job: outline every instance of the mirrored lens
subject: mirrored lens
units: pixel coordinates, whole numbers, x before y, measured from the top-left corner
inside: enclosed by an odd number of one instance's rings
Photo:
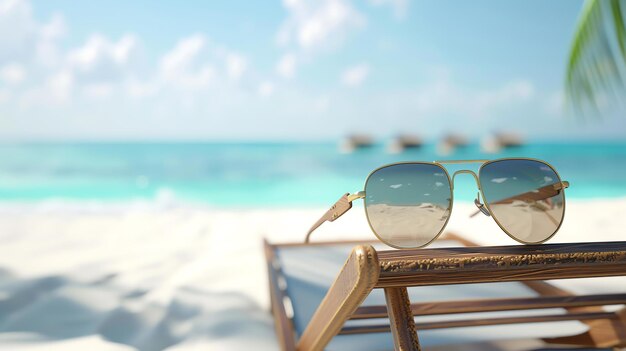
[[[392,165],[377,170],[368,177],[365,187],[366,196],[365,201],[365,207],[370,226],[380,239],[391,246],[402,248],[412,248],[424,246],[436,238],[447,222],[450,215],[451,205],[451,190],[449,178],[444,169],[439,166],[432,164],[411,163]]]
[[[481,169],[479,176],[482,189],[486,204],[490,212],[502,229],[518,240],[527,243],[537,243],[549,239],[559,228],[564,216],[564,195],[560,186],[562,181],[552,167],[542,162],[533,160],[500,160],[485,164]]]

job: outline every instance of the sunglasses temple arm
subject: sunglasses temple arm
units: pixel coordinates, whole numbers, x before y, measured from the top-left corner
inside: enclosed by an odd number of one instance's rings
[[[320,219],[310,228],[307,234],[304,242],[309,243],[310,236],[314,231],[326,221],[333,222],[344,214],[352,208],[352,201],[364,197],[365,193],[361,191],[354,194],[347,193],[342,196]]]
[[[532,201],[537,201],[542,200],[558,195],[560,192],[569,187],[569,181],[561,181],[561,182],[546,186],[538,189],[534,192],[529,192],[521,194],[500,200],[495,204],[503,203],[507,203],[511,202],[515,200]],[[481,212],[479,209],[470,215],[470,218],[475,216]]]

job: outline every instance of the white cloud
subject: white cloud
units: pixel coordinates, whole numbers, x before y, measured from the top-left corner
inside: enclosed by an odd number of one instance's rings
[[[337,40],[342,40],[345,35],[352,30],[363,25],[365,21],[364,17],[353,7],[349,1],[343,0],[323,0],[319,1],[291,0],[285,0],[283,3],[289,14],[288,18],[282,25],[277,38],[280,45],[287,45],[293,43],[302,49],[307,50],[312,50],[324,47]]]
[[[0,65],[12,62],[19,62],[24,64],[34,62],[47,66],[57,65],[60,58],[58,43],[65,33],[65,23],[61,14],[53,14],[48,23],[41,23],[34,19],[30,2],[26,0],[0,0]]]
[[[19,83],[23,81],[26,75],[25,70],[23,66],[17,63],[12,63],[6,65],[0,69],[0,79],[1,79],[10,84],[15,84]]]
[[[201,60],[203,52],[206,48],[206,40],[204,36],[198,34],[180,40],[173,49],[166,53],[161,60],[160,67],[160,76],[166,85],[172,85],[175,87],[192,90],[207,87],[211,82],[215,76],[215,69],[213,65]]]
[[[174,79],[178,73],[188,70],[200,52],[205,47],[206,39],[201,35],[197,34],[180,40],[173,49],[166,53],[161,60],[160,69],[165,76]]]
[[[349,68],[344,71],[341,77],[341,81],[344,85],[349,86],[358,86],[362,84],[369,74],[370,70],[369,65],[365,64],[366,63],[362,63]]]
[[[63,59],[56,65],[51,65],[43,70],[48,82],[40,88],[30,92],[29,97],[25,99],[26,105],[36,105],[42,103],[71,103],[75,101],[80,101],[80,97],[103,99],[112,96],[113,92],[119,87],[136,68],[132,63],[138,55],[139,47],[139,41],[134,35],[128,34],[123,35],[117,41],[100,34],[92,34],[82,45],[70,49],[63,55]],[[60,29],[53,29],[58,25],[53,25],[47,30],[50,37],[58,35]],[[31,97],[47,94],[51,97],[39,100]]]
[[[232,53],[227,55],[226,60],[227,71],[230,78],[237,80],[242,76],[247,68],[247,61],[242,55]]]
[[[59,49],[58,41],[66,34],[66,25],[62,15],[58,14],[54,14],[49,22],[44,24],[40,28],[40,37],[36,44],[36,60],[42,65],[50,67],[58,64],[61,59],[60,47]]]
[[[90,37],[83,46],[70,51],[67,58],[67,62],[78,70],[84,72],[100,72],[105,71],[106,75],[111,75],[111,70],[124,67],[130,62],[130,58],[137,48],[137,39],[132,35],[124,35],[118,42],[113,42],[101,35],[96,34]]]
[[[172,87],[188,90],[206,89],[219,79],[229,79],[233,81],[238,81],[243,77],[248,69],[248,60],[241,54],[216,45],[209,45],[207,38],[199,33],[182,39],[171,50],[164,54],[160,62],[159,69],[160,84],[163,88]],[[218,69],[224,66],[224,70]]]
[[[47,23],[41,26],[41,38],[48,40],[54,40],[59,39],[65,34],[67,29],[63,16],[58,13],[54,13],[49,23]]]
[[[135,36],[126,34],[115,44],[111,48],[111,56],[114,60],[116,62],[120,64],[125,64],[129,62],[131,58],[134,51],[137,47],[137,40]]]
[[[163,97],[162,101],[179,102],[184,101],[184,105],[191,106],[202,99],[188,94],[202,91],[218,85],[213,82],[230,83],[234,87],[249,71],[249,60],[242,54],[218,45],[210,45],[205,35],[197,34],[182,38],[157,60],[156,69],[152,68],[150,62],[145,62],[140,39],[131,33],[114,38],[101,34],[92,34],[80,45],[66,49],[59,45],[67,30],[62,14],[53,14],[45,23],[34,20],[30,3],[26,0],[0,0],[0,83],[20,84],[18,90],[11,91],[11,98],[22,108],[81,106],[84,101],[112,99],[139,99]],[[30,86],[25,84],[26,78],[31,82]]]
[[[283,55],[276,66],[276,70],[279,75],[285,78],[292,78],[295,74],[296,65],[297,63],[295,54],[291,53]]]
[[[276,34],[276,41],[278,45],[290,51],[282,57],[278,63],[278,73],[284,77],[291,77],[295,75],[296,61],[303,61],[303,58],[310,57],[321,51],[332,49],[341,45],[347,36],[355,30],[364,26],[366,22],[365,17],[347,0],[283,0],[283,4],[289,14]]]
[[[331,33],[340,29],[347,24],[350,17],[351,9],[343,3],[336,1],[330,1],[310,17],[302,22],[297,30],[297,40],[301,47],[310,48],[320,45],[326,41]]]
[[[68,56],[68,60],[71,64],[75,64],[80,70],[89,70],[95,65],[103,52],[107,50],[104,46],[108,46],[106,39],[99,35],[95,35],[88,39],[85,45],[70,52]]]

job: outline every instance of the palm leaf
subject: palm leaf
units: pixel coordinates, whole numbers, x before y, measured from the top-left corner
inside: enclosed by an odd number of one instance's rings
[[[567,103],[583,116],[589,114],[602,115],[608,108],[622,105],[626,90],[626,30],[622,9],[626,7],[626,0],[587,0],[582,11],[571,47],[567,66],[565,88]]]

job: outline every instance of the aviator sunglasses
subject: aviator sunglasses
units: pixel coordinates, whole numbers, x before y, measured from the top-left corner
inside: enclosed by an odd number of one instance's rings
[[[370,173],[365,182],[364,190],[352,194],[346,193],[313,225],[307,234],[305,242],[309,242],[310,234],[325,222],[336,220],[350,209],[354,200],[363,199],[366,216],[370,227],[379,240],[394,248],[417,248],[426,246],[441,234],[449,220],[452,211],[454,178],[457,174],[466,173],[473,175],[479,188],[478,196],[474,201],[479,213],[492,217],[502,230],[516,241],[526,244],[538,244],[550,239],[559,229],[563,221],[565,209],[564,189],[569,187],[569,182],[561,180],[556,170],[544,161],[526,158],[507,158],[494,160],[441,161],[429,162],[402,162],[383,166]],[[461,164],[466,163],[481,163],[478,174],[470,170],[454,171],[452,179],[443,164]]]

